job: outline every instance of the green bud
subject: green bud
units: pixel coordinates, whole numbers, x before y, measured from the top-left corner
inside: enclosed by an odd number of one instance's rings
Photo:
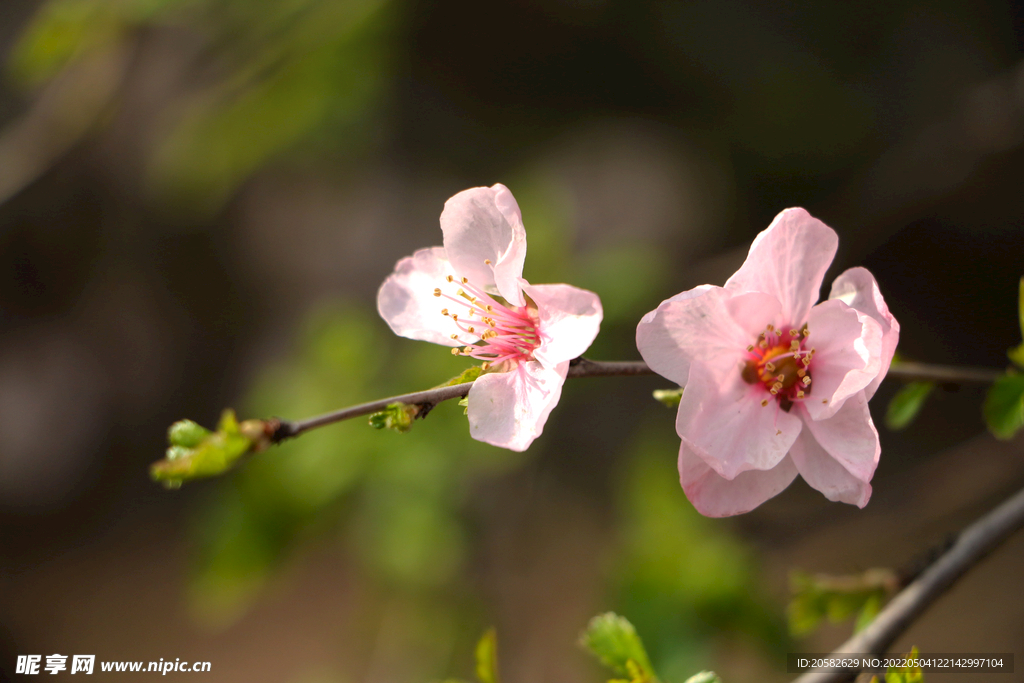
[[[193,448],[199,445],[211,432],[193,421],[185,419],[172,424],[168,431],[168,441],[171,446],[179,446],[189,448]]]
[[[400,403],[388,404],[385,410],[374,413],[369,416],[369,425],[377,430],[388,429],[401,433],[406,433],[411,429],[413,420],[420,411],[419,406]]]
[[[175,445],[170,447],[166,451],[165,458],[170,461],[177,460],[186,457],[192,453],[192,449],[184,446]]]
[[[675,389],[654,390],[653,395],[654,399],[662,403],[669,408],[675,408],[679,406],[684,389],[682,388]]]

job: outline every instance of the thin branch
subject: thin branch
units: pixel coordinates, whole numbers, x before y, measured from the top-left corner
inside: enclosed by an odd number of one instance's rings
[[[271,440],[275,443],[287,438],[298,436],[309,430],[349,419],[374,413],[385,409],[393,403],[400,403],[419,406],[427,411],[445,400],[466,397],[472,385],[472,381],[461,384],[441,387],[391,397],[353,406],[299,421],[290,421],[282,420],[275,430]],[[606,376],[627,376],[653,374],[652,370],[642,361],[617,361],[603,362],[579,358],[572,362],[567,374],[568,377]]]
[[[832,655],[855,654],[881,654],[939,597],[943,594],[961,577],[1024,525],[1024,490],[1022,490],[964,530],[950,548],[916,579],[903,590],[882,610],[871,624],[835,650]],[[793,683],[839,683],[852,679],[855,674],[848,671],[828,673],[804,673]]]
[[[390,397],[349,407],[310,418],[296,421],[281,420],[274,431],[272,442],[279,442],[319,427],[381,411],[391,404],[400,403],[423,407],[422,415],[438,404],[451,399],[466,397],[473,382],[441,387]],[[1000,371],[980,368],[948,366],[904,362],[891,366],[888,376],[904,381],[925,380],[947,383],[992,383],[1004,373]],[[587,377],[634,376],[655,374],[644,361],[593,361],[582,357],[573,360],[567,374],[568,378]]]
[[[893,377],[905,381],[930,381],[955,384],[974,383],[990,384],[994,382],[1006,373],[1002,370],[974,367],[937,365],[912,362],[900,362],[892,365],[888,372],[888,377]]]

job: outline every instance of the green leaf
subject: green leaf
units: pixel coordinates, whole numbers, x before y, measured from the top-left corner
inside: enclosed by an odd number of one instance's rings
[[[872,622],[880,610],[882,603],[882,596],[876,593],[868,598],[864,603],[857,617],[854,628],[855,632],[860,632]]]
[[[168,441],[173,446],[179,446],[187,448],[194,448],[212,433],[193,421],[185,419],[174,423],[168,430]]]
[[[1019,368],[1024,369],[1024,344],[1021,345],[1008,350],[1007,354],[1010,360]]]
[[[652,393],[654,399],[662,403],[669,408],[675,408],[679,406],[684,388],[678,388],[676,389],[668,389],[654,390]]]
[[[686,680],[685,683],[722,683],[721,678],[711,671],[705,671],[694,675]]]
[[[486,631],[477,643],[475,652],[476,658],[476,673],[480,683],[499,683],[500,679],[498,670],[497,653],[497,640],[495,628],[491,628]]]
[[[631,680],[658,681],[641,640],[632,624],[625,618],[610,612],[605,614],[596,616],[591,620],[580,638],[581,645],[590,651],[606,666],[618,674],[629,676]]]
[[[1004,440],[1012,438],[1017,431],[1024,425],[1024,374],[1007,374],[996,381],[989,390],[983,408],[984,417],[989,429],[994,436]]]
[[[473,366],[463,371],[461,374],[453,378],[441,386],[452,386],[472,382],[476,380],[483,372],[483,368],[480,366]]]
[[[841,576],[811,575],[797,571],[791,572],[790,579],[793,598],[788,607],[788,613],[791,633],[796,636],[805,635],[815,630],[824,618],[836,624],[858,614],[855,630],[859,630],[873,619],[883,602],[898,589],[898,579],[890,569],[871,569],[859,575]]]
[[[886,426],[892,430],[899,430],[905,428],[916,418],[927,398],[935,388],[935,384],[927,381],[914,381],[905,386],[890,400],[885,419]]]
[[[922,670],[919,666],[898,667],[892,667],[888,668],[885,678],[886,683],[923,683],[924,679]],[[917,659],[919,652],[916,646],[904,656],[909,659]]]
[[[369,425],[377,430],[390,429],[399,433],[407,433],[411,428],[413,419],[419,414],[420,410],[419,406],[397,402],[388,405],[385,410],[374,413],[369,416]]]

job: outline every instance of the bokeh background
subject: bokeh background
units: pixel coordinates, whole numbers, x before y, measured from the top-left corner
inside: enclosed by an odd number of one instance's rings
[[[247,416],[302,417],[361,401],[436,385],[465,367],[443,348],[395,338],[375,313],[375,291],[399,257],[441,241],[437,218],[447,197],[467,187],[505,182],[520,202],[529,239],[528,280],[577,284],[602,295],[606,319],[590,358],[634,359],[634,324],[664,298],[700,283],[721,284],[742,261],[750,241],[782,207],[805,206],[840,232],[840,253],[826,281],[853,264],[871,267],[903,329],[900,352],[913,360],[1004,367],[1006,349],[1017,344],[1016,286],[1024,268],[1024,5],[1002,0],[675,3],[644,0],[334,0],[2,0],[0,20],[0,675],[10,677],[17,654],[96,654],[99,660],[210,660],[209,680],[303,683],[426,681],[472,676],[472,645],[485,627],[497,626],[505,683],[598,681],[605,675],[574,642],[590,616],[613,608],[635,622],[664,678],[675,683],[703,668],[716,668],[729,682],[785,680],[785,652],[827,651],[850,635],[849,620],[796,639],[786,628],[789,571],[842,573],[908,565],[1024,482],[1022,442],[999,443],[983,434],[980,387],[939,391],[908,431],[880,427],[891,385],[872,402],[884,451],[866,510],[831,503],[799,481],[749,516],[707,520],[693,512],[678,486],[673,413],[649,398],[657,378],[580,379],[570,382],[542,437],[523,455],[470,441],[461,408],[442,404],[408,434],[374,432],[361,421],[330,427],[259,455],[228,476],[168,491],[148,481],[147,465],[162,456],[167,425],[186,416],[212,427],[225,405]],[[899,642],[928,652],[1011,651],[1024,642],[1023,543],[1018,537],[976,570]]]

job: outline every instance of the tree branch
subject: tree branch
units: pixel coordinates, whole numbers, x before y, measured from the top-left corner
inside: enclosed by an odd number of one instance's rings
[[[950,548],[893,599],[878,615],[870,625],[840,646],[832,654],[836,656],[846,654],[881,654],[940,596],[946,592],[955,582],[1024,525],[1024,490],[1022,490],[964,530]],[[807,672],[796,679],[793,683],[839,683],[852,679],[856,673],[847,671],[826,673]]]
[[[462,384],[440,387],[391,397],[353,406],[306,419],[295,421],[280,420],[274,431],[271,441],[276,443],[288,438],[298,436],[312,429],[381,411],[394,403],[420,406],[426,412],[438,404],[447,400],[466,397],[473,382],[467,382]],[[1004,373],[984,368],[960,367],[903,362],[892,366],[887,375],[902,381],[926,380],[944,383],[992,383]],[[595,361],[580,357],[571,362],[567,377],[571,378],[586,377],[634,376],[655,374],[644,361]]]

